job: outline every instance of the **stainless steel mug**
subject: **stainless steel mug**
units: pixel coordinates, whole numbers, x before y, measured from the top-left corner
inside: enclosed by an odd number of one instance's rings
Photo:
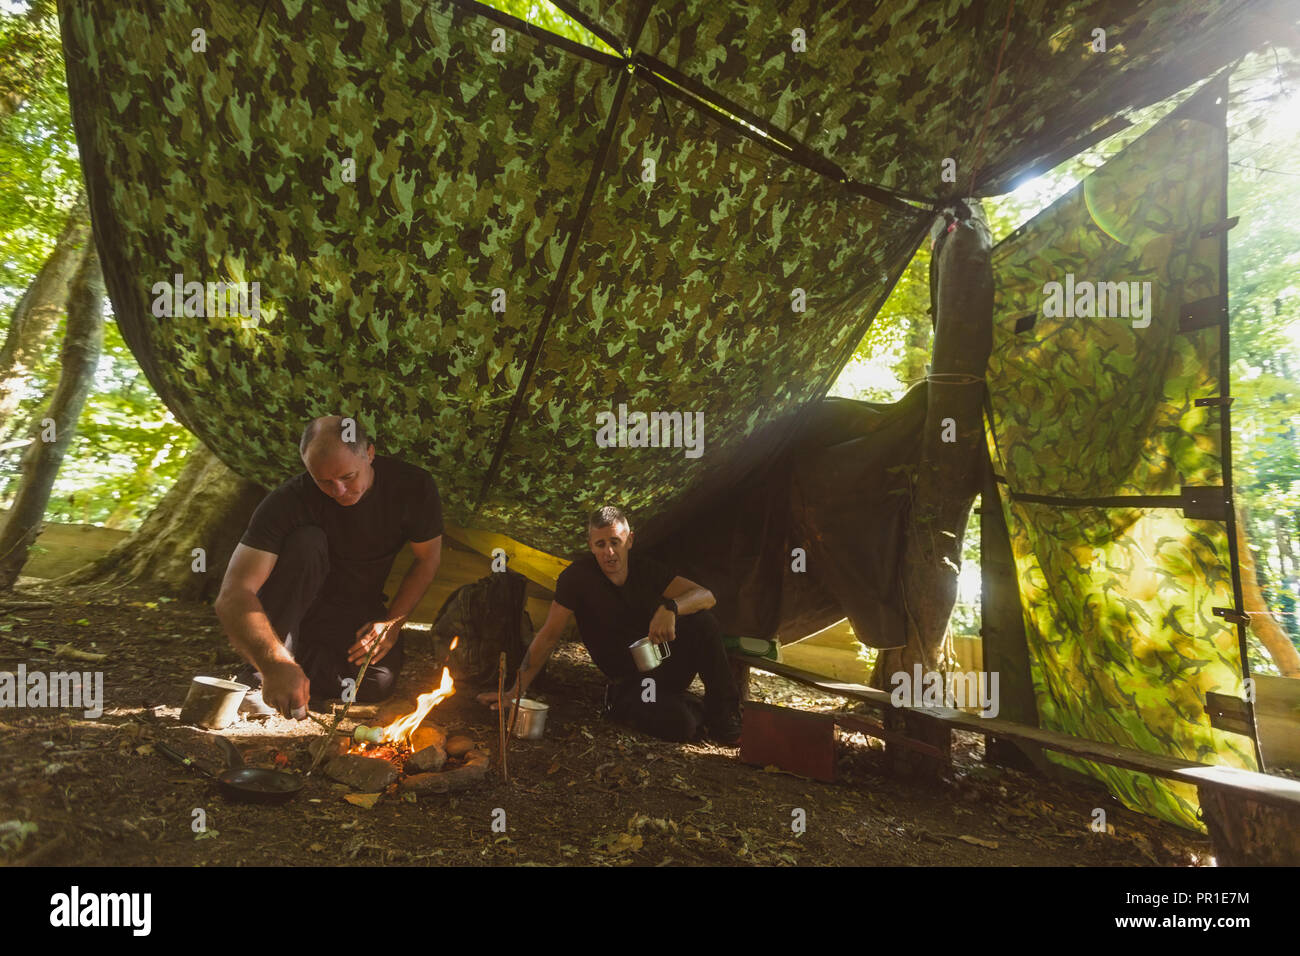
[[[655,643],[647,636],[629,646],[629,650],[639,671],[643,673],[651,671],[657,667],[663,661],[671,656],[671,651],[667,643]]]

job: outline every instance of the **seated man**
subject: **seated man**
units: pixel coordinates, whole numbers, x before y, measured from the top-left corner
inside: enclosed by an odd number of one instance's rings
[[[309,700],[342,696],[346,679],[354,680],[371,647],[377,646],[355,700],[378,701],[392,693],[403,660],[402,626],[433,580],[440,563],[443,517],[435,480],[426,470],[376,453],[360,422],[329,415],[308,423],[299,445],[305,471],[284,482],[260,503],[229,563],[215,610],[234,648],[253,665],[243,677],[261,685],[263,702],[250,693],[250,709],[271,713],[267,705],[287,715],[303,717]],[[416,558],[388,608],[381,590],[399,551],[408,540]]]
[[[719,625],[707,609],[716,603],[713,594],[654,560],[632,555],[633,534],[622,510],[606,506],[592,514],[587,527],[590,553],[561,572],[548,616],[526,653],[519,679],[525,691],[557,644],[571,614],[576,615],[578,632],[595,664],[611,681],[606,691],[606,713],[619,722],[664,740],[687,741],[695,739],[703,725],[712,740],[727,746],[737,746],[740,733],[739,693],[730,670]],[[639,673],[628,646],[648,635],[656,643],[671,642],[671,655],[650,672]],[[698,672],[705,686],[704,703],[686,690]],[[484,703],[496,702],[496,694],[488,691],[477,698]],[[514,697],[518,688],[512,687],[507,696]]]

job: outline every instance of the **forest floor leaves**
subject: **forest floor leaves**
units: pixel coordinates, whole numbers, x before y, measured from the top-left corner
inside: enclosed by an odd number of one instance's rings
[[[1208,838],[1125,810],[1102,789],[1079,790],[982,763],[982,738],[958,733],[953,769],[939,781],[907,780],[890,774],[880,742],[842,732],[838,745],[838,783],[826,784],[739,763],[738,751],[706,743],[671,744],[638,735],[599,717],[604,682],[580,645],[562,645],[537,685],[537,696],[551,705],[544,740],[510,742],[508,784],[497,767],[497,717],[465,687],[435,709],[432,720],[451,734],[464,734],[492,753],[494,766],[483,786],[455,794],[386,794],[361,798],[317,774],[293,802],[280,807],[229,804],[206,779],[166,760],[152,746],[162,740],[214,770],[222,765],[210,733],[177,721],[191,676],[230,676],[236,664],[210,606],[118,591],[99,596],[45,586],[0,602],[0,671],[103,669],[104,714],[93,720],[74,710],[0,709],[0,862],[9,865],[497,865],[987,865],[1208,865],[1212,855]],[[239,722],[221,732],[241,747],[249,764],[303,772],[309,763],[306,745],[322,733],[316,723],[278,718]],[[830,712],[844,703],[774,677],[754,675],[754,699]],[[411,698],[436,684],[436,663],[413,634],[397,695]],[[1108,833],[1090,827],[1095,807],[1105,808]],[[347,720],[364,722],[377,708],[356,706]]]

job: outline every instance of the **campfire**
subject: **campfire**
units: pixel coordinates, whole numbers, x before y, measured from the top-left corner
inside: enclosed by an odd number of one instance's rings
[[[393,757],[409,755],[419,748],[412,743],[412,737],[432,708],[455,693],[454,683],[448,668],[444,667],[439,688],[419,696],[415,710],[381,728],[358,727],[354,733],[354,746],[349,749],[349,753],[389,759]]]
[[[354,731],[352,743],[330,760],[324,767],[328,776],[357,790],[372,792],[381,791],[396,783],[405,791],[445,792],[470,786],[485,777],[489,764],[488,754],[476,748],[473,741],[465,736],[448,738],[443,728],[421,725],[434,707],[456,693],[449,668],[443,667],[440,684],[431,691],[420,695],[414,710],[383,727],[358,726]],[[345,742],[341,740],[331,744],[337,747]]]

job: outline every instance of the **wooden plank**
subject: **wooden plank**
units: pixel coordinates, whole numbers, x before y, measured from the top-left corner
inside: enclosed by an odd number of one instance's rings
[[[1300,808],[1300,782],[1238,768],[1204,764],[1145,752],[1131,748],[1089,740],[1041,728],[1031,727],[998,718],[985,718],[947,707],[904,708],[920,720],[941,722],[955,729],[1038,744],[1046,749],[1135,771],[1204,787],[1225,789],[1257,802],[1289,810]],[[894,709],[889,693],[861,685],[831,680],[782,664],[762,659],[745,657],[748,664],[829,693],[864,701],[875,706]]]
[[[890,694],[858,683],[831,679],[786,664],[765,659],[733,654],[733,658],[742,660],[751,666],[816,688],[829,693],[854,698],[876,706],[892,706]]]
[[[857,731],[882,740],[899,745],[934,758],[944,758],[945,754],[940,747],[909,737],[903,732],[891,730],[854,714],[833,714],[834,722],[852,731]]]

